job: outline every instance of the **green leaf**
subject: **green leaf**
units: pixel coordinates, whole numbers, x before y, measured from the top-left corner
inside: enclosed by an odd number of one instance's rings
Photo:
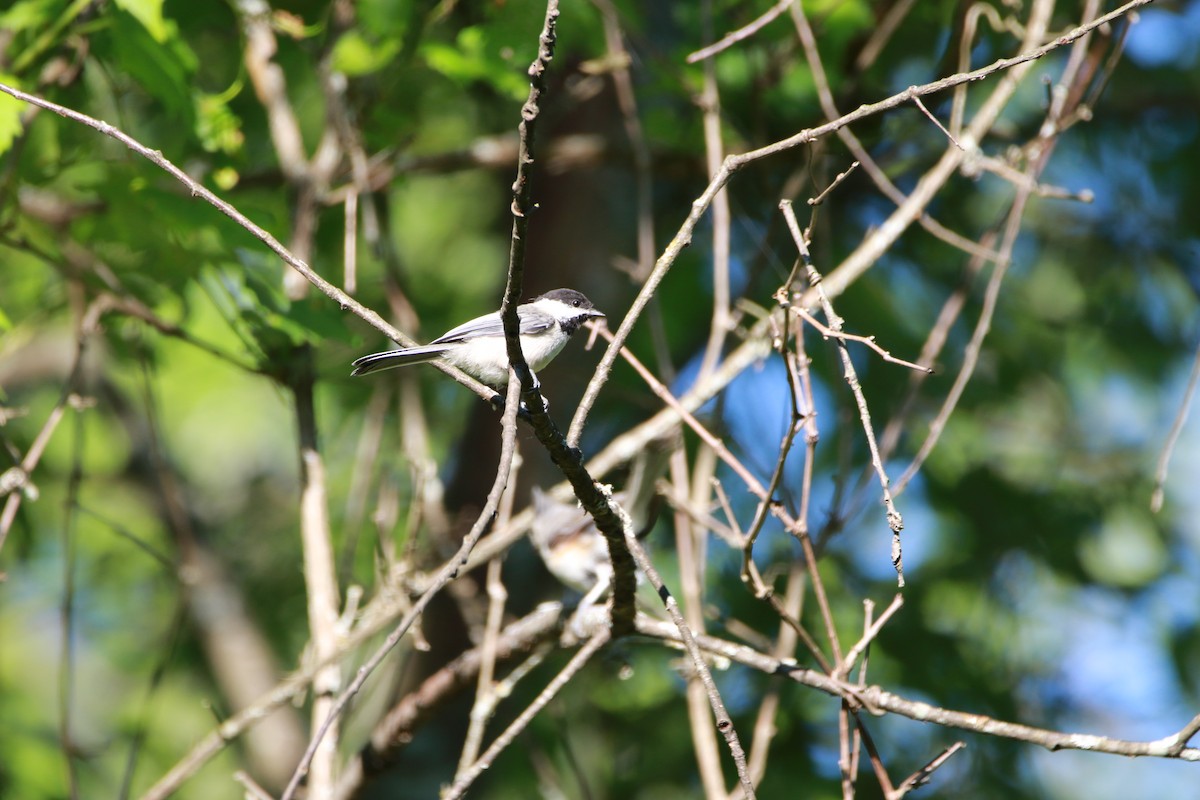
[[[400,49],[400,39],[389,39],[377,44],[370,42],[359,31],[349,31],[338,39],[333,52],[333,62],[336,69],[350,76],[362,76],[381,70],[393,61]]]
[[[169,31],[163,16],[163,0],[115,0],[116,6],[124,10],[137,19],[151,36],[159,43],[163,43],[169,38]]]
[[[504,49],[491,43],[485,28],[478,26],[463,29],[457,37],[455,45],[433,42],[428,42],[421,50],[429,66],[447,77],[464,84],[478,81],[489,84],[498,91],[518,100],[524,99],[528,92],[528,79],[513,60],[509,49]]]
[[[0,93],[0,154],[4,153],[11,147],[13,142],[22,131],[20,116],[26,104],[7,94]],[[0,82],[18,88],[19,84],[15,77],[0,73]]]
[[[197,65],[196,57],[184,42],[173,33],[167,40],[161,42],[153,38],[150,31],[131,14],[118,12],[113,15],[116,23],[111,27],[111,41],[121,67],[151,94],[163,103],[174,118],[190,120],[195,111],[192,98],[192,78]]]
[[[60,4],[51,0],[20,0],[0,16],[0,29],[17,33],[27,29],[39,28],[61,11]]]

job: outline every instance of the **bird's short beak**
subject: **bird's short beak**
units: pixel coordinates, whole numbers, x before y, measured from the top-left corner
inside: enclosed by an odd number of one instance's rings
[[[603,319],[607,316],[602,312],[596,309],[591,309],[588,311],[588,315],[590,318]]]

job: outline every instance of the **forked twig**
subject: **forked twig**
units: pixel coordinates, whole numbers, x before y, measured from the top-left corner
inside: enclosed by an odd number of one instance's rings
[[[791,310],[815,328],[827,339],[831,338],[862,343],[880,355],[883,360],[923,373],[932,374],[934,369],[893,356],[890,352],[878,345],[875,335],[865,336],[847,333],[826,326],[802,308],[793,305]]]

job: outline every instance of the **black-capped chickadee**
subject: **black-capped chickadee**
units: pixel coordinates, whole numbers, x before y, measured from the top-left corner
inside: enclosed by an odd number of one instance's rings
[[[613,573],[606,540],[596,527],[593,519],[577,504],[557,501],[535,486],[532,493],[534,516],[529,536],[549,571],[563,583],[585,595],[578,606],[582,609],[592,605],[607,592]],[[665,442],[650,442],[635,458],[624,490],[612,497],[628,511],[636,537],[641,538],[648,533],[656,517],[656,483],[669,459],[670,450]]]
[[[454,366],[490,387],[501,390],[507,385],[509,364],[500,312],[492,312],[459,325],[426,345],[395,349],[364,356],[353,362],[355,376],[439,359]],[[587,320],[606,317],[581,293],[571,289],[555,289],[517,307],[522,351],[529,366],[535,373],[543,368],[563,349],[571,335]]]

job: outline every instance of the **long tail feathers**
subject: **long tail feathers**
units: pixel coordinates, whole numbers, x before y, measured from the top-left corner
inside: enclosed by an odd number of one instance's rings
[[[428,345],[409,348],[394,349],[364,356],[353,362],[352,376],[357,376],[388,369],[426,362],[436,358],[449,348],[442,346]]]

